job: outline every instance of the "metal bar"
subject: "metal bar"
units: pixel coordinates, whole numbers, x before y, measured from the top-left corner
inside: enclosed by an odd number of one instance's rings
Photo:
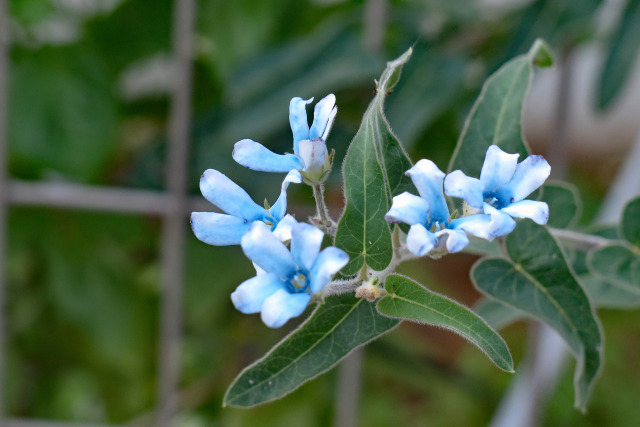
[[[344,359],[339,366],[337,391],[336,395],[335,404],[336,409],[334,423],[334,427],[355,427],[358,423],[358,404],[361,392],[362,372],[362,366],[364,351],[364,347],[360,347],[355,350]]]
[[[172,198],[164,192],[137,189],[100,187],[68,183],[30,182],[15,180],[9,180],[4,187],[7,203],[15,205],[42,206],[127,213],[131,213],[155,215],[164,215],[175,208]],[[215,207],[201,197],[190,197],[184,205],[178,206],[184,217],[193,211],[214,211]]]
[[[7,163],[6,158],[8,131],[8,87],[9,57],[9,31],[8,6],[6,0],[0,0],[0,425],[4,424],[5,407],[4,382],[6,343],[5,300],[5,286],[4,279],[6,252],[6,221],[7,217],[6,188]]]
[[[166,184],[172,202],[165,216],[162,247],[164,288],[161,315],[158,394],[158,405],[155,425],[161,427],[170,426],[178,408],[176,393],[179,381],[180,371],[181,293],[183,270],[185,223],[181,206],[185,206],[186,198],[188,147],[190,128],[192,77],[192,45],[195,0],[175,0],[174,5],[173,42],[176,85],[173,93],[169,123],[169,138],[168,157],[166,167]]]

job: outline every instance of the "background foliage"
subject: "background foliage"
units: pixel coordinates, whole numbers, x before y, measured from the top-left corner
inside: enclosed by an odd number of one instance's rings
[[[597,38],[608,49],[596,105],[607,107],[615,100],[630,69],[638,35],[630,16],[638,13],[637,1],[629,0],[624,16],[609,34],[597,35],[594,24],[600,2],[575,0],[518,2],[506,9],[494,9],[475,1],[390,1],[387,5],[384,36],[379,47],[365,12],[368,1],[200,0],[198,4],[190,184],[195,196],[200,173],[210,167],[229,174],[257,200],[275,198],[281,177],[264,174],[258,179],[231,161],[232,144],[250,137],[281,153],[291,146],[286,110],[291,96],[318,97],[335,92],[340,110],[329,142],[339,162],[359,125],[385,61],[414,46],[414,54],[385,105],[387,120],[414,160],[428,156],[445,171],[465,118],[485,78],[510,58],[525,53],[538,36],[547,39],[556,52]],[[13,416],[89,422],[127,422],[152,409],[154,398],[160,261],[158,255],[159,224],[156,219],[47,209],[12,208],[9,221],[8,300],[9,320],[8,413]],[[168,104],[171,2],[167,0],[107,0],[81,3],[59,0],[13,0],[10,99],[10,170],[13,178],[161,189]],[[184,311],[182,422],[185,426],[216,425],[328,425],[332,419],[335,373],[328,373],[281,400],[249,411],[220,408],[224,390],[238,372],[272,346],[286,331],[268,331],[257,318],[235,312],[228,295],[249,274],[250,266],[237,248],[210,247],[189,236]],[[486,425],[510,379],[459,337],[426,327],[404,325],[366,348],[360,425]],[[594,391],[587,416],[574,410],[571,371],[567,371],[545,417],[544,425],[619,425],[621,419],[631,425],[640,423],[635,401],[640,377],[635,357],[640,337],[638,312],[599,311],[608,343],[603,375]],[[403,266],[403,272],[470,306],[478,297],[465,274],[475,257],[455,254],[437,264],[422,260]],[[587,225],[607,184],[573,164],[570,170],[585,197],[585,212],[578,224]],[[517,323],[502,332],[517,362],[522,358],[525,324]],[[330,176],[328,193],[333,212],[342,209],[339,167]],[[292,209],[302,215],[311,208],[308,189],[291,187]]]

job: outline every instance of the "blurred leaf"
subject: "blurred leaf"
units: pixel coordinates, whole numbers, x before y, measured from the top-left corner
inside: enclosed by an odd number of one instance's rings
[[[626,290],[640,292],[640,196],[628,202],[623,211],[622,218],[619,228],[619,234],[625,241],[618,243],[613,242],[605,246],[591,250],[587,257],[587,263],[590,269],[613,284],[621,286]]]
[[[638,56],[638,47],[640,43],[640,8],[640,0],[626,0],[626,4],[621,14],[620,21],[616,27],[614,33],[605,48],[607,55],[600,74],[598,89],[597,108],[606,109],[616,97],[623,85],[627,83],[629,74]]]
[[[243,370],[229,387],[223,401],[223,405],[247,407],[256,405],[276,399],[290,393],[304,383],[325,372],[334,366],[354,349],[374,339],[398,325],[399,321],[380,316],[372,304],[363,299],[357,299],[351,293],[328,297],[302,325],[270,350],[265,356]]]
[[[620,235],[631,244],[639,248],[640,248],[640,196],[628,202],[624,208],[622,220],[620,226]]]
[[[529,220],[519,221],[516,229],[506,237],[506,248],[511,260],[500,258],[485,258],[477,262],[472,269],[471,275],[475,285],[479,290],[503,303],[513,306],[546,323],[558,332],[569,346],[577,361],[574,378],[575,398],[575,405],[584,410],[594,383],[599,373],[602,361],[602,340],[599,322],[587,296],[569,267],[561,249],[544,226],[540,226]]]
[[[485,297],[483,297],[474,305],[473,310],[476,314],[482,318],[494,329],[499,330],[511,324],[516,321],[521,320],[528,317],[526,313],[510,305],[506,305],[496,300]]]
[[[573,185],[562,181],[547,181],[544,186],[541,201],[546,202],[549,206],[549,218],[547,225],[551,227],[562,228],[568,228],[576,224],[580,216],[582,205],[577,188]]]
[[[438,115],[452,106],[456,105],[464,88],[465,64],[463,58],[450,52],[442,53],[432,47],[416,46],[412,61],[405,65],[403,71],[403,78],[394,90],[394,94],[387,103],[386,114],[388,120],[393,126],[394,131],[408,151],[418,143],[417,139],[420,135]]]
[[[542,41],[537,40],[526,55],[522,55],[508,62],[487,79],[467,118],[448,168],[449,171],[461,170],[468,176],[479,176],[487,149],[492,145],[497,145],[504,151],[508,153],[519,153],[523,159],[529,152],[522,135],[521,126],[523,101],[531,80],[533,65],[548,66],[550,62],[550,54]]]
[[[385,296],[378,301],[377,308],[380,313],[386,316],[418,322],[445,328],[461,336],[477,347],[499,368],[507,372],[513,372],[513,361],[507,345],[499,334],[494,330],[480,317],[467,308],[446,297],[431,291],[414,281],[404,276],[392,274],[385,279],[385,289],[389,295]]]
[[[403,64],[409,60],[412,50],[410,49],[400,57],[388,63],[380,78],[375,95],[364,115],[361,126],[351,143],[343,164],[344,189],[346,200],[346,206],[338,225],[334,244],[348,253],[351,261],[341,272],[346,275],[354,275],[366,264],[374,270],[380,271],[387,267],[391,261],[392,255],[391,233],[387,222],[384,217],[389,208],[393,196],[414,188],[409,177],[404,174],[411,166],[411,161],[393,133],[384,115],[384,100],[399,78]]]
[[[15,55],[10,85],[9,153],[13,171],[18,176],[28,178],[40,178],[52,170],[83,182],[95,182],[114,150],[113,143],[118,130],[118,118],[116,114],[116,102],[110,89],[107,75],[99,57],[79,45],[60,47],[44,47],[35,52],[21,52]]]
[[[579,278],[585,290],[595,305],[599,307],[617,309],[631,309],[640,308],[640,293],[626,290],[626,289],[596,277],[589,275]]]
[[[595,14],[602,1],[598,0],[534,0],[518,13],[519,17],[515,16],[509,20],[515,24],[513,30],[508,35],[509,46],[506,50],[507,54],[506,59],[524,51],[538,38],[544,38],[555,48],[561,48],[569,44],[573,44],[592,38],[594,33]]]
[[[592,251],[588,255],[587,262],[590,269],[609,281],[630,291],[637,291],[640,295],[640,251],[637,246],[634,250],[625,245],[613,243]]]

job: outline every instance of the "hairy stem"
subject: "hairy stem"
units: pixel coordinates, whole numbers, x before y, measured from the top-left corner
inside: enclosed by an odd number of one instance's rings
[[[316,204],[317,214],[317,218],[320,223],[319,225],[327,231],[334,230],[336,225],[329,215],[328,209],[325,202],[324,193],[324,187],[322,183],[312,183],[311,186],[313,190],[314,197]]]

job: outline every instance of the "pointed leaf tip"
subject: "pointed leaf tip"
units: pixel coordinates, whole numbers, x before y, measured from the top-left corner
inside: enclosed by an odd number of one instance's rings
[[[552,66],[554,61],[552,52],[550,48],[546,42],[542,39],[536,39],[529,52],[529,57],[532,63],[540,67],[548,67]]]
[[[387,62],[387,66],[382,75],[377,87],[378,92],[383,94],[383,96],[396,85],[400,78],[403,66],[410,58],[414,49],[411,47],[400,56],[394,60]]]

